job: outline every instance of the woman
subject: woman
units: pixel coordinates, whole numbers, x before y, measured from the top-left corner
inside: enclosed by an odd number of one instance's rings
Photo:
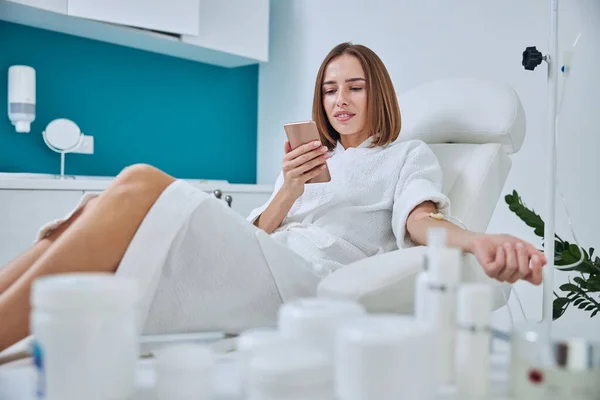
[[[39,276],[70,272],[109,272],[136,279],[142,291],[140,318],[146,333],[204,330],[238,331],[252,326],[271,325],[282,302],[294,297],[312,295],[322,277],[346,264],[397,248],[426,244],[427,230],[433,227],[447,227],[449,244],[475,255],[489,277],[512,283],[522,278],[536,285],[541,283],[544,256],[532,246],[508,235],[492,235],[469,232],[446,221],[430,218],[431,213],[449,214],[449,201],[441,192],[442,174],[437,160],[427,145],[419,141],[395,142],[400,132],[400,113],[394,89],[386,68],[374,52],[363,46],[344,43],[335,47],[323,61],[316,79],[312,117],[319,127],[322,143],[309,143],[292,150],[286,141],[282,169],[269,202],[251,213],[246,221],[212,197],[150,166],[136,165],[125,169],[105,192],[96,197],[86,197],[70,216],[44,228],[35,244],[0,271],[0,351],[28,334],[29,295],[32,281]],[[326,161],[333,179],[327,183],[306,183],[322,171]]]

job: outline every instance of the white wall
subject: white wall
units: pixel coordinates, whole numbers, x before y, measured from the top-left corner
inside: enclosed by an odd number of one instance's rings
[[[452,76],[481,76],[509,82],[520,95],[528,117],[527,138],[521,151],[513,157],[514,165],[503,192],[519,191],[525,202],[544,217],[545,170],[544,157],[548,135],[545,129],[546,87],[545,64],[532,73],[521,67],[521,54],[525,47],[535,45],[543,51],[548,51],[549,17],[549,0],[462,0],[458,1],[436,0],[373,0],[369,1],[347,0],[271,0],[270,62],[260,67],[259,100],[258,183],[272,183],[279,172],[285,137],[282,126],[287,121],[310,119],[314,80],[321,61],[333,46],[343,41],[365,44],[377,52],[386,64],[398,91],[402,92],[430,80]],[[574,69],[560,123],[562,129],[559,144],[559,176],[577,235],[585,247],[600,246],[600,230],[595,227],[600,221],[597,204],[600,193],[600,156],[600,130],[597,119],[600,88],[600,4],[595,0],[578,0],[583,10],[580,14],[575,0],[563,0],[561,7],[561,44],[570,47],[580,27],[584,34],[578,43]],[[589,314],[570,309],[568,314],[555,323],[555,332],[600,336],[600,316],[590,321]],[[489,228],[489,232],[507,232],[539,243],[528,228],[509,211],[501,198]],[[521,295],[529,319],[539,319],[541,315],[541,290],[528,284],[519,284],[515,286]],[[557,200],[557,232],[564,237],[570,237],[561,203]],[[507,327],[508,319],[505,309],[496,313],[495,320],[498,326]],[[566,279],[565,273],[557,272],[557,285]],[[514,297],[509,304],[517,311]]]

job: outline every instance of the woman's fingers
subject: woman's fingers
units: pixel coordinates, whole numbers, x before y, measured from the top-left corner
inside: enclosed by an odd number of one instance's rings
[[[297,147],[289,152],[285,154],[284,160],[291,161],[309,152],[319,149],[323,145],[318,141],[314,141],[312,142],[306,143]]]
[[[302,175],[301,177],[305,182],[319,175],[324,170],[325,170],[326,165],[320,165],[313,168]]]
[[[503,247],[506,255],[506,261],[504,270],[499,274],[498,279],[499,281],[504,282],[509,281],[512,276],[518,271],[518,262],[517,255],[516,251],[514,247],[511,243],[505,243]]]
[[[289,172],[294,176],[299,176],[316,167],[323,165],[330,156],[326,153],[319,156],[309,161],[304,163]]]
[[[498,279],[499,275],[504,271],[505,265],[505,253],[503,248],[500,245],[496,250],[494,258],[492,262],[488,264],[487,271],[487,275],[492,278]]]
[[[543,265],[542,261],[537,254],[532,257],[531,262],[531,272],[530,276],[525,279],[535,285],[541,284],[543,279]]]
[[[516,248],[517,270],[507,281],[510,283],[513,283],[530,275],[530,262],[529,251],[523,243],[518,242],[515,246]]]
[[[284,160],[284,164],[288,168],[286,169],[291,170],[299,167],[310,161],[320,157],[324,155],[328,155],[327,151],[327,147],[322,147],[315,150],[310,151],[292,159]]]

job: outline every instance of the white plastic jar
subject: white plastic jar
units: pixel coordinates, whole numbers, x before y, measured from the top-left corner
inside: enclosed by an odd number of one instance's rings
[[[34,338],[33,353],[38,375],[38,398],[48,400],[125,400],[134,394],[136,381],[136,363],[139,352],[139,337],[136,320],[136,301],[138,297],[137,287],[134,281],[109,274],[65,274],[42,277],[33,282],[32,297],[31,327]]]
[[[278,315],[278,327],[282,337],[303,343],[323,352],[333,361],[335,339],[336,333],[343,324],[356,318],[366,315],[364,307],[356,302],[346,300],[329,298],[299,298],[284,304],[280,308]]]
[[[215,358],[213,351],[209,347],[199,344],[183,343],[165,347],[155,352],[156,364],[156,400],[209,400],[213,398],[213,381]]]
[[[291,346],[282,344],[277,344],[262,349],[252,357],[249,364],[246,395],[248,400],[334,400],[334,383],[331,363],[327,356],[316,349],[302,345]]]

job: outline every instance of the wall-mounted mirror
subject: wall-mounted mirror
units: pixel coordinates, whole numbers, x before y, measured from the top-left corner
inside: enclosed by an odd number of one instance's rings
[[[66,119],[58,119],[51,121],[43,132],[43,137],[46,144],[50,149],[61,154],[61,164],[60,173],[61,177],[64,177],[65,162],[65,154],[76,150],[82,143],[84,136],[77,124],[70,120]]]

